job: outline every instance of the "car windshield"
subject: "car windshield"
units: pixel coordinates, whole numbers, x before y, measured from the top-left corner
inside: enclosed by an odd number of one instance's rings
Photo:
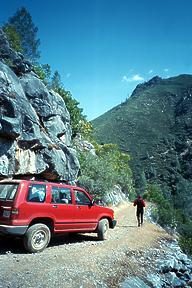
[[[18,184],[13,184],[3,183],[5,184],[0,184],[0,199],[7,200],[13,200],[17,190],[18,186]]]

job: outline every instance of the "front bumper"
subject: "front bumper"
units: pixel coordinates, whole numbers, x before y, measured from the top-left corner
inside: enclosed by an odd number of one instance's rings
[[[1,225],[0,223],[0,232],[1,234],[12,235],[24,235],[28,227],[29,226],[17,226],[5,225]]]
[[[110,228],[112,229],[115,228],[115,227],[117,223],[117,221],[116,220],[112,220],[110,224]]]

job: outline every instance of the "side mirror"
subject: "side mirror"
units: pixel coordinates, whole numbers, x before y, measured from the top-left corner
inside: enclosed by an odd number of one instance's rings
[[[92,199],[91,204],[91,206],[94,206],[95,205],[95,201],[96,200]]]

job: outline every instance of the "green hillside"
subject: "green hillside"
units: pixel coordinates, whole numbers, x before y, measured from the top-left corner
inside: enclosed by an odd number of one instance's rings
[[[156,77],[145,83],[138,85],[128,100],[112,109],[96,119],[92,123],[95,129],[95,135],[97,140],[101,143],[113,143],[118,144],[121,149],[128,152],[131,156],[131,166],[133,170],[135,180],[135,184],[138,191],[144,192],[147,183],[156,183],[160,185],[166,197],[174,203],[175,207],[183,209],[186,215],[192,217],[191,201],[192,199],[192,103],[192,75],[180,75],[180,76],[164,79]]]

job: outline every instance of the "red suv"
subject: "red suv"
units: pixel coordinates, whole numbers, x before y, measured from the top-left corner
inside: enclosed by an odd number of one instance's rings
[[[70,232],[96,232],[98,236],[99,240],[105,240],[107,234],[108,228],[114,228],[116,224],[116,220],[114,220],[114,212],[112,209],[96,205],[89,194],[82,188],[75,186],[67,185],[60,183],[53,183],[40,181],[22,180],[4,180],[0,182],[0,233],[18,236],[22,237],[26,250],[33,253],[40,252],[46,248],[50,241],[51,235],[59,233]]]

